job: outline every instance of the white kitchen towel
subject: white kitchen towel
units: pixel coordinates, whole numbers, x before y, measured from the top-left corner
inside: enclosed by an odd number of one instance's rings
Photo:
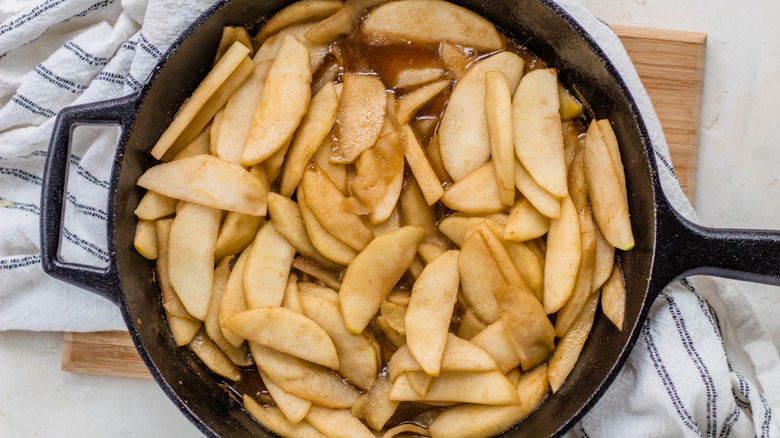
[[[47,0],[30,4],[0,23],[0,204],[0,289],[0,330],[12,329],[89,331],[123,328],[119,313],[108,301],[47,277],[40,268],[38,229],[41,175],[55,114],[64,106],[117,97],[137,91],[175,37],[213,2],[206,0],[169,1],[159,0]],[[635,349],[618,378],[594,409],[571,431],[574,435],[599,437],[650,436],[780,436],[777,416],[770,406],[780,409],[780,360],[770,338],[742,302],[742,285],[707,278],[678,282],[668,287],[654,304]],[[71,260],[97,265],[107,263],[105,220],[105,194],[116,137],[106,132],[74,146],[62,252]],[[648,98],[618,38],[576,0],[559,0],[559,4],[595,37],[626,80],[644,116],[653,141],[663,186],[673,205],[693,221],[697,218],[676,180],[661,127]]]

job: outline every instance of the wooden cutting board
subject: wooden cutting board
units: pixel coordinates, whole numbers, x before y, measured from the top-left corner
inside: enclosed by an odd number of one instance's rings
[[[698,133],[701,105],[701,97],[704,68],[706,35],[699,33],[618,26],[613,26],[631,58],[660,118],[670,149],[672,161],[684,192],[694,202],[698,147]],[[152,378],[137,353],[128,333],[120,331],[91,333],[65,333],[62,360],[62,370],[70,372],[142,378]]]

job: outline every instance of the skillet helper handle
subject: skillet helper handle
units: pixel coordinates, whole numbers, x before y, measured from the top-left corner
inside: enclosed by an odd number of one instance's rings
[[[663,199],[659,206],[658,214],[659,224],[658,235],[663,236],[656,251],[659,266],[654,266],[654,275],[664,285],[683,277],[695,275],[707,275],[772,285],[780,285],[780,231],[708,228],[694,223],[686,219]]]
[[[113,232],[113,213],[114,207],[109,200],[108,218],[109,261],[107,267],[97,267],[63,261],[60,257],[59,251],[64,221],[64,209],[66,197],[71,138],[75,128],[80,125],[119,125],[122,132],[121,137],[124,142],[124,136],[133,122],[138,95],[134,94],[110,100],[63,108],[57,116],[44,170],[41,200],[40,231],[42,266],[45,272],[58,279],[96,293],[118,304],[121,298],[121,291],[114,249],[110,243]],[[116,167],[113,168],[109,193],[115,192],[115,176]]]

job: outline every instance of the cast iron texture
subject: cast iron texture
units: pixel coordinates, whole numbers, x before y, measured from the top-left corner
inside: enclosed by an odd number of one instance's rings
[[[136,222],[133,212],[144,192],[134,184],[139,176],[156,162],[148,153],[178,109],[209,70],[223,25],[243,25],[255,30],[259,23],[290,1],[237,0],[218,3],[203,14],[166,53],[139,95],[64,111],[58,117],[46,171],[41,217],[44,269],[53,276],[100,293],[119,305],[133,340],[156,381],[191,421],[206,435],[230,437],[274,436],[250,418],[232,392],[187,349],[176,347],[168,329],[154,272],[154,264],[137,254],[132,246]],[[661,190],[652,148],[643,121],[624,83],[590,36],[566,13],[549,0],[495,1],[455,0],[493,21],[506,33],[560,71],[559,77],[588,105],[588,114],[610,119],[620,143],[626,176],[636,247],[622,256],[627,288],[626,325],[621,333],[599,311],[580,359],[561,391],[549,397],[532,415],[503,435],[510,437],[560,436],[594,405],[618,373],[636,341],[652,301],[667,283],[688,273],[702,273],[779,284],[780,248],[777,234],[771,232],[711,230],[689,223],[670,207]],[[68,137],[74,121],[119,120],[124,130],[112,173],[108,210],[110,219],[108,225],[110,267],[105,270],[63,264],[57,258]]]

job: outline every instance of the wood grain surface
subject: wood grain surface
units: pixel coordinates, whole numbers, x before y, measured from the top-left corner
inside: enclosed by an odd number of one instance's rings
[[[670,149],[672,161],[684,192],[694,202],[698,147],[698,132],[701,104],[701,96],[704,68],[706,35],[699,33],[618,26],[612,26],[625,46],[652,101],[663,127]],[[69,372],[142,378],[152,378],[141,360],[127,332],[113,331],[92,333],[65,333],[62,357],[62,369]]]

